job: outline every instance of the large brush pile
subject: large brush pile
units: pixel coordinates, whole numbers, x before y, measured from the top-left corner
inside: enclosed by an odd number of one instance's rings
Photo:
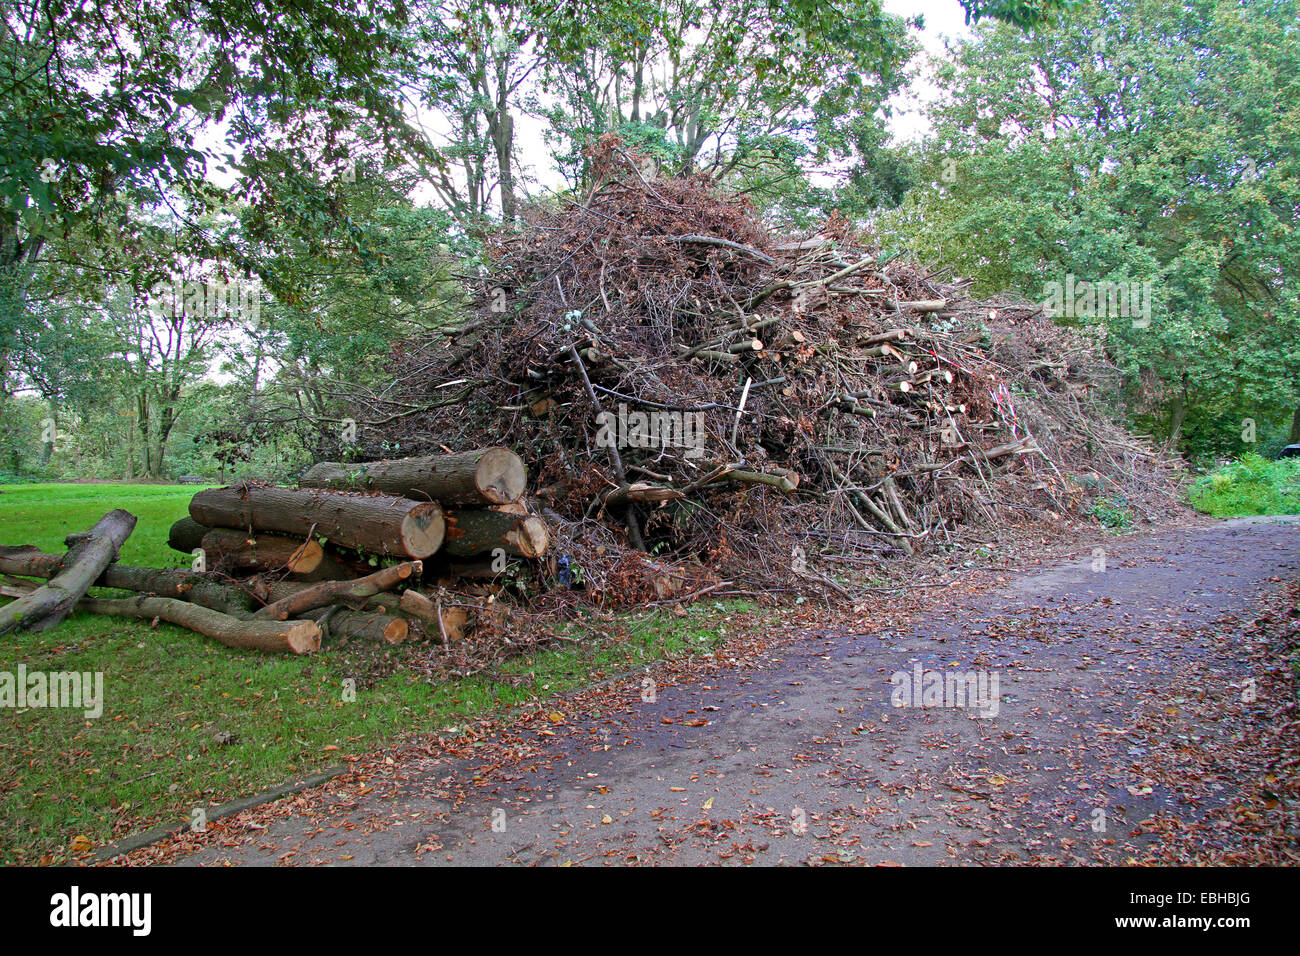
[[[393,388],[367,410],[361,438],[376,454],[425,454],[444,449],[509,444],[530,467],[530,504],[550,520],[557,536],[551,558],[607,598],[635,601],[663,595],[650,554],[706,567],[715,575],[769,589],[846,591],[835,569],[990,536],[992,530],[1032,525],[1036,533],[1088,515],[1101,497],[1142,515],[1164,512],[1177,500],[1176,465],[1115,421],[1114,370],[1094,341],[1049,322],[1032,303],[971,301],[958,283],[881,252],[844,222],[832,220],[810,239],[776,236],[763,229],[745,199],[721,196],[707,177],[646,180],[616,140],[606,137],[594,150],[600,183],[588,196],[540,209],[492,249],[493,272],[476,285],[476,315],[446,338],[406,343],[395,362]]]

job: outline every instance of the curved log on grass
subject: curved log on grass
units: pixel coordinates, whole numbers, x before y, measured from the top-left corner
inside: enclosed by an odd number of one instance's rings
[[[304,654],[319,651],[321,632],[315,621],[245,620],[192,603],[170,598],[140,596],[135,598],[115,599],[86,598],[79,602],[79,607],[89,612],[148,620],[159,618],[216,640],[229,647],[272,653]]]
[[[237,615],[250,613],[254,606],[252,597],[234,588],[214,581],[202,574],[182,569],[159,569],[113,564],[94,582],[94,586],[115,588],[186,600],[228,614]],[[64,560],[58,555],[45,553],[31,547],[13,548],[0,546],[0,572],[46,578],[58,573]]]

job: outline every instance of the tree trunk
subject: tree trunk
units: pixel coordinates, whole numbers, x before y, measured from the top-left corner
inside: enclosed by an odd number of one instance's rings
[[[168,543],[169,547],[186,554],[190,554],[196,549],[202,547],[202,539],[211,529],[189,517],[184,517],[174,522],[169,530]]]
[[[639,482],[613,489],[601,495],[602,506],[615,513],[620,513],[630,502],[647,503],[658,503],[683,498],[684,494],[679,489]]]
[[[353,570],[330,554],[315,539],[304,542],[297,539],[271,534],[253,534],[230,528],[210,528],[186,516],[174,523],[169,532],[168,544],[173,549],[191,555],[195,549],[203,549],[209,569],[222,563],[229,570],[288,571],[300,580],[336,580],[351,579],[357,576]]]
[[[448,555],[463,557],[489,553],[500,547],[507,553],[527,558],[537,558],[545,554],[550,545],[550,535],[545,523],[535,516],[510,514],[494,511],[461,510],[446,512],[446,537],[444,549]]]
[[[495,447],[442,456],[432,456],[353,464],[322,462],[309,469],[299,482],[303,487],[384,492],[417,500],[431,499],[447,506],[477,506],[485,504],[504,504],[517,500],[525,490],[527,472],[518,456],[504,447]]]
[[[254,619],[282,620],[300,615],[307,611],[330,604],[356,602],[391,589],[405,579],[421,574],[422,566],[421,561],[412,561],[386,568],[367,576],[351,581],[332,581],[306,588],[266,606],[254,614]]]
[[[1294,413],[1289,437],[1288,444],[1300,444],[1300,407],[1297,407]]]
[[[189,507],[192,518],[211,527],[233,527],[306,536],[310,534],[320,535],[336,545],[379,555],[424,558],[434,553],[442,544],[445,527],[441,506],[434,502],[421,502],[399,497],[361,495],[327,491],[298,490],[246,484],[202,491],[194,495]]]
[[[212,638],[229,647],[272,653],[310,653],[319,650],[321,631],[314,621],[291,621],[243,620],[196,604],[168,598],[140,596],[126,599],[83,599],[79,606],[88,612],[150,620],[158,618]]]
[[[423,621],[430,623],[444,643],[452,643],[462,640],[469,616],[466,608],[461,607],[443,606],[418,591],[409,589],[401,593],[399,606],[402,611]]]
[[[236,589],[216,582],[198,573],[176,569],[164,570],[113,564],[94,582],[94,586],[115,588],[183,599],[235,616],[251,613],[253,606],[252,597]],[[0,547],[0,572],[44,578],[55,575],[62,569],[63,557],[28,547]]]
[[[212,528],[201,538],[201,547],[210,563],[220,563],[226,568],[240,570],[286,570],[295,574],[310,574],[320,567],[326,557],[322,546],[317,540],[303,540],[272,534],[258,534],[254,535],[228,528]]]
[[[121,546],[135,527],[137,518],[121,508],[108,513],[88,531],[68,536],[65,542],[69,548],[58,573],[51,577],[46,585],[0,609],[0,635],[19,628],[35,631],[45,630],[57,624],[69,615],[86,592],[116,558]]]
[[[238,622],[249,622],[262,601],[247,590],[213,581],[193,572],[112,565],[95,585],[150,592],[164,598],[172,598],[217,612]],[[328,629],[336,636],[397,643],[408,635],[405,620],[381,614],[363,614],[340,608],[330,620]],[[58,571],[62,558],[27,547],[0,547],[0,572],[46,577]],[[128,608],[120,599],[107,605],[87,605],[85,598],[79,605],[83,610],[152,619],[155,615],[146,612],[157,608],[149,604]],[[277,601],[299,593],[311,585],[285,581],[272,585],[262,598]],[[200,619],[191,615],[182,621],[173,609],[165,619],[185,627]],[[258,627],[241,631],[246,636],[278,633],[275,628]],[[225,634],[236,634],[237,627],[226,622],[220,622]],[[306,615],[314,618],[326,614],[326,609]],[[286,630],[284,625],[272,621],[280,630]],[[206,618],[209,623],[220,619]]]
[[[330,638],[342,638],[380,643],[397,644],[405,640],[409,633],[409,625],[403,618],[381,613],[354,611],[343,608],[320,608],[307,614],[322,626]]]

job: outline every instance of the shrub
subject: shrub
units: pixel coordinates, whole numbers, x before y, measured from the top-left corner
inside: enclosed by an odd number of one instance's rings
[[[1197,510],[1219,517],[1289,514],[1300,514],[1300,458],[1272,461],[1252,452],[1235,461],[1222,466],[1198,479],[1191,489],[1190,501]]]

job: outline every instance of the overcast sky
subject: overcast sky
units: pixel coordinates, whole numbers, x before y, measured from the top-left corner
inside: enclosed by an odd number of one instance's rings
[[[970,35],[970,28],[965,25],[965,11],[956,0],[884,0],[885,11],[901,16],[910,17],[920,14],[925,17],[925,29],[918,34],[926,52],[935,55],[943,54],[943,37],[955,38]],[[935,94],[934,86],[927,81],[924,72],[913,82],[912,89],[896,100],[896,115],[891,118],[890,129],[899,140],[918,139],[925,132],[926,126],[920,110]]]

